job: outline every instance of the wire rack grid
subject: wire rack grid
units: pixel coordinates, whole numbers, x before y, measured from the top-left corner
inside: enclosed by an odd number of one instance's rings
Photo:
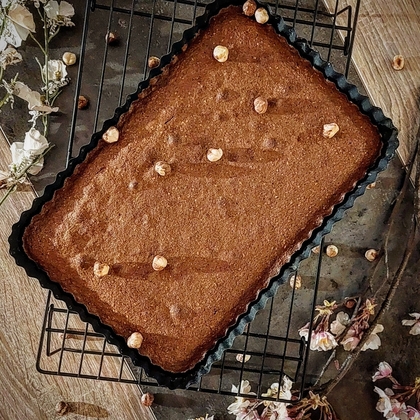
[[[123,103],[125,96],[135,91],[139,82],[148,76],[148,59],[151,55],[160,56],[169,52],[173,43],[180,39],[182,32],[192,26],[210,0],[152,0],[140,2],[136,0],[91,0],[85,3],[83,25],[80,37],[79,65],[74,83],[74,96],[66,147],[66,162],[78,154],[80,148],[111,114],[112,110]],[[259,399],[272,382],[281,382],[285,374],[296,384],[295,401],[300,399],[305,386],[309,343],[300,337],[295,326],[301,326],[314,314],[317,290],[321,271],[322,252],[316,257],[311,257],[308,265],[312,271],[310,278],[310,305],[300,309],[297,300],[297,280],[291,287],[285,287],[270,299],[266,307],[235,341],[233,347],[225,352],[222,360],[214,364],[209,374],[190,390],[227,395],[242,395],[231,390],[232,383],[239,384],[243,378],[257,383],[256,395]],[[157,383],[146,376],[143,370],[134,366],[89,325],[81,321],[77,314],[69,310],[49,293],[47,300],[37,359],[37,368],[40,373],[153,386]],[[279,14],[326,59],[332,62],[337,69],[348,75],[360,2],[353,8],[338,0],[332,13],[327,11],[320,0],[278,0],[266,3],[273,12]],[[86,113],[78,110],[78,99],[81,92],[88,93],[91,105]],[[118,40],[116,45],[103,41],[107,34],[118,31]]]

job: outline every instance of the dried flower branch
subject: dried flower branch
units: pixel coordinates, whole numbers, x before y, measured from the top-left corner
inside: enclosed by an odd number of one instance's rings
[[[21,185],[29,183],[27,175],[34,175],[42,169],[44,157],[52,147],[47,140],[50,114],[58,111],[58,107],[53,106],[63,87],[69,83],[65,64],[60,60],[51,60],[49,56],[49,44],[63,26],[75,26],[71,19],[74,15],[74,9],[72,5],[65,1],[58,2],[54,0],[1,0],[0,5],[0,86],[5,92],[0,99],[0,109],[9,102],[12,109],[16,97],[25,100],[28,104],[29,121],[32,125],[30,130],[26,133],[24,142],[15,141],[11,146],[12,162],[9,166],[8,172],[0,171],[0,188],[7,189],[6,193],[0,200],[0,205],[4,203],[7,197]],[[35,58],[39,65],[43,84],[42,93],[32,90],[25,84],[18,80],[18,73],[9,82],[5,80],[5,75],[11,66],[18,65],[23,59],[21,54],[16,50],[30,36],[38,46],[44,56],[44,61],[43,65]],[[43,24],[43,42],[38,41],[34,18],[27,4],[33,4]],[[43,125],[43,135],[37,129],[38,125]]]

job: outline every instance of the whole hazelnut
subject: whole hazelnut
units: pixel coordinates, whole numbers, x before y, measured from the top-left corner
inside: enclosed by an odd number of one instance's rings
[[[93,267],[94,274],[95,276],[100,278],[105,276],[109,274],[110,269],[109,265],[96,261],[94,264],[94,269]]]
[[[141,401],[142,405],[147,406],[145,407],[150,407],[153,403],[154,399],[154,395],[148,392],[141,396]]]
[[[215,47],[213,51],[213,57],[219,62],[226,62],[228,58],[229,52],[228,48],[224,46],[219,45]]]
[[[114,45],[118,44],[119,40],[119,37],[117,33],[112,31],[111,31],[107,33],[105,37],[106,42],[110,45]]]
[[[397,70],[398,71],[403,69],[404,67],[405,61],[403,56],[401,55],[397,55],[393,57],[392,65],[393,69]]]
[[[373,249],[368,249],[365,253],[365,257],[368,261],[373,262],[379,256],[379,252],[377,250]]]
[[[68,413],[68,411],[69,407],[67,403],[63,401],[59,401],[56,405],[55,408],[56,414],[60,416],[63,416]]]
[[[259,114],[263,114],[267,111],[268,107],[268,102],[266,98],[259,96],[261,97],[257,97],[254,101],[254,110]]]
[[[256,10],[257,10],[257,5],[255,1],[253,0],[247,0],[243,5],[243,12],[245,15],[250,17],[254,15]]]
[[[328,123],[323,126],[323,137],[327,138],[331,138],[335,136],[336,132],[337,134],[339,130],[339,126],[335,123]]]
[[[171,166],[167,163],[162,161],[159,161],[155,163],[154,168],[155,172],[159,174],[161,176],[165,176],[170,174],[171,170]]]
[[[62,60],[66,66],[70,66],[75,64],[77,59],[75,54],[71,52],[65,52],[62,57]]]
[[[266,9],[262,7],[256,9],[255,14],[254,13],[256,21],[261,24],[265,24],[269,19],[269,15]]]
[[[328,245],[326,249],[326,255],[332,258],[338,255],[338,250],[337,246],[333,245]]]
[[[223,150],[219,148],[218,149],[214,148],[210,148],[207,152],[207,159],[211,162],[215,162],[221,159],[223,155]]]
[[[302,284],[302,279],[300,275],[298,274],[294,274],[290,277],[289,282],[289,283],[292,289],[293,288],[297,289],[301,288]]]
[[[354,299],[347,299],[345,302],[345,304],[346,308],[351,309],[355,306],[356,302]]]
[[[154,56],[150,56],[148,60],[148,67],[152,69],[158,67],[160,63],[160,59],[158,57]]]
[[[130,348],[139,349],[141,346],[143,342],[143,338],[142,334],[138,332],[134,332],[128,337],[127,342],[127,346]]]
[[[89,99],[82,95],[80,95],[78,99],[78,109],[82,110],[87,108],[89,104]]]
[[[312,249],[312,253],[317,254],[321,253],[320,252],[320,246],[318,246],[320,245],[316,246],[313,248]]]
[[[152,262],[152,268],[156,271],[160,271],[166,268],[167,264],[168,264],[167,260],[164,256],[158,255],[156,256],[155,256]]]
[[[105,142],[109,143],[113,143],[118,141],[119,137],[119,131],[115,126],[111,126],[103,135],[102,138]]]

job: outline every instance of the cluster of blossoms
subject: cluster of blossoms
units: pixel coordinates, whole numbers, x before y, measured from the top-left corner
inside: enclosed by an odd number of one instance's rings
[[[0,87],[5,91],[0,100],[0,108],[9,102],[12,109],[16,97],[27,102],[31,126],[23,142],[14,142],[11,147],[12,160],[8,172],[0,171],[0,188],[7,188],[8,192],[0,202],[1,205],[9,193],[25,182],[27,174],[36,174],[42,169],[44,156],[51,148],[47,140],[48,115],[58,111],[58,107],[53,106],[55,100],[60,93],[62,88],[69,83],[66,66],[62,60],[50,60],[48,46],[51,40],[63,26],[75,26],[71,19],[75,13],[72,5],[66,1],[44,0],[0,0]],[[17,50],[29,35],[39,47],[44,56],[44,61],[43,65],[36,59],[40,68],[43,85],[41,93],[31,89],[25,84],[18,80],[18,74],[8,80],[4,79],[6,72],[10,66],[18,65],[22,60],[22,56]],[[32,4],[37,12],[44,26],[44,34],[43,45],[35,37],[36,27],[33,15],[30,9]],[[42,120],[44,128],[43,133],[37,130],[38,119]]]
[[[375,408],[387,419],[394,420],[420,420],[420,378],[415,378],[415,385],[405,386],[400,384],[392,375],[392,367],[386,362],[381,362],[377,371],[372,378],[373,382],[384,379],[389,380],[392,384],[391,388],[382,389],[377,386],[374,387],[374,391],[379,395],[379,400]],[[415,403],[415,407],[406,404],[411,400]]]
[[[246,380],[241,381],[240,387],[232,386],[232,393],[245,394],[250,396],[250,398],[246,398],[242,396],[235,397],[235,402],[230,405],[227,409],[229,413],[235,415],[237,420],[288,420],[292,418],[288,415],[287,403],[279,401],[274,401],[274,399],[288,400],[289,402],[292,398],[292,381],[284,375],[281,386],[279,383],[273,383],[261,397],[272,399],[270,400],[258,400],[254,398],[256,394],[252,392],[250,383]]]
[[[371,317],[375,312],[375,305],[372,300],[366,299],[359,307],[356,313],[351,318],[347,312],[341,311],[336,314],[337,309],[343,306],[347,308],[354,306],[355,300],[348,300],[343,304],[339,304],[325,300],[323,305],[316,306],[317,314],[312,323],[312,328],[310,344],[311,350],[324,351],[329,351],[340,345],[347,351],[351,351],[356,348],[363,336],[370,326],[369,321]],[[364,351],[370,349],[374,350],[379,348],[381,341],[378,334],[384,330],[383,325],[377,324],[367,340],[364,344],[361,350]],[[310,323],[307,323],[305,326],[299,329],[299,334],[308,341],[309,335]],[[330,322],[331,316],[336,313],[335,320]]]

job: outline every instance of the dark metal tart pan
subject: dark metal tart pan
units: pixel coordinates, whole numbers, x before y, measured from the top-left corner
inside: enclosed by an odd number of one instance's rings
[[[33,216],[39,213],[45,203],[53,198],[54,192],[62,187],[66,178],[71,176],[76,166],[85,160],[89,152],[96,147],[104,132],[110,127],[116,125],[122,115],[128,111],[131,103],[137,99],[140,92],[147,88],[151,79],[162,73],[162,69],[169,64],[174,56],[181,53],[184,46],[190,42],[200,30],[207,26],[211,17],[216,15],[222,8],[232,4],[239,5],[243,2],[223,0],[217,0],[207,6],[203,15],[197,19],[197,24],[183,34],[182,40],[174,44],[171,53],[162,57],[160,66],[151,71],[148,79],[140,83],[137,91],[129,96],[122,107],[117,108],[112,118],[104,122],[102,129],[93,135],[89,144],[81,148],[79,156],[70,161],[67,168],[58,174],[54,183],[46,187],[44,194],[34,201],[31,209],[22,213],[20,220],[12,228],[12,232],[9,238],[11,256],[16,260],[16,264],[24,268],[28,275],[37,279],[42,287],[51,290],[55,297],[65,302],[69,309],[77,312],[83,321],[90,323],[97,332],[103,334],[111,344],[116,345],[122,354],[130,357],[134,364],[143,368],[148,376],[155,378],[159,384],[173,389],[188,387],[209,371],[213,363],[222,357],[224,350],[232,346],[235,337],[243,333],[245,326],[253,320],[258,311],[264,307],[268,299],[275,294],[277,289],[297,267],[302,260],[308,257],[312,248],[320,243],[322,237],[331,231],[333,225],[343,217],[346,210],[352,207],[356,198],[363,194],[367,186],[375,180],[378,174],[385,169],[398,147],[397,130],[390,119],[385,117],[381,109],[373,106],[367,97],[360,94],[356,86],[348,83],[344,75],[337,73],[329,62],[324,61],[317,52],[310,48],[306,40],[298,37],[293,29],[284,23],[283,19],[270,13],[269,23],[273,26],[278,34],[286,39],[288,43],[296,49],[302,57],[309,61],[315,69],[321,72],[327,80],[333,82],[340,91],[365,114],[378,129],[381,137],[382,147],[380,154],[375,163],[364,176],[323,221],[321,226],[314,230],[309,239],[304,242],[301,247],[270,281],[268,287],[261,291],[256,299],[248,305],[248,310],[239,317],[235,325],[229,329],[224,337],[206,354],[205,358],[192,369],[183,373],[168,372],[150,362],[148,358],[140,355],[136,350],[128,348],[124,339],[118,335],[108,326],[103,324],[98,317],[88,312],[85,306],[77,302],[71,294],[64,292],[60,284],[55,282],[28,257],[23,248],[23,235]]]

